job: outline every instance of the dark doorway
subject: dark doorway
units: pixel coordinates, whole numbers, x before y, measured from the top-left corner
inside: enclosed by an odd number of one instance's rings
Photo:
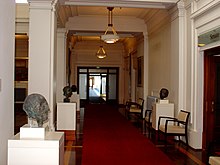
[[[220,47],[217,47],[204,51],[204,97],[203,128],[203,149],[208,149],[210,148],[210,144],[213,144],[213,142],[218,141],[220,142]]]
[[[111,67],[102,67],[98,68],[94,67],[78,67],[78,90],[80,96],[81,108],[82,106],[83,108],[86,103],[92,103],[105,104],[103,103],[110,104],[118,104],[118,76],[119,68]]]

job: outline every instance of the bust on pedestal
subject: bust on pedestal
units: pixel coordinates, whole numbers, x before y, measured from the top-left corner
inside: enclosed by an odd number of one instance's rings
[[[49,106],[46,100],[42,95],[38,94],[32,94],[27,96],[24,102],[23,109],[28,116],[30,124],[27,124],[20,128],[20,132],[8,140],[8,165],[40,165],[38,164],[45,165],[64,165],[64,132],[52,132],[47,129],[49,127],[43,127],[43,125],[48,119]],[[37,124],[33,124],[32,120],[37,122]]]
[[[173,103],[169,103],[169,100],[165,98],[169,97],[168,96],[169,92],[166,88],[162,88],[160,91],[160,100],[156,103],[153,105],[152,114],[152,128],[156,130],[157,130],[158,124],[158,120],[160,116],[165,116],[174,117],[174,105]]]

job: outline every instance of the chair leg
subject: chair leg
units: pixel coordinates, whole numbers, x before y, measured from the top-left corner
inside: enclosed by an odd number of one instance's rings
[[[188,136],[187,135],[185,137],[186,141],[186,145],[188,148]]]
[[[167,135],[165,133],[165,150],[167,150]]]
[[[157,131],[156,133],[157,135],[156,136],[158,141],[160,141],[160,133],[159,132],[161,131]]]
[[[146,120],[144,120],[143,123],[143,130],[145,134],[146,132]]]
[[[148,125],[148,136],[150,139],[151,135],[151,127],[152,126]]]
[[[130,119],[130,115],[129,112],[125,112],[128,114],[126,116],[128,120]]]

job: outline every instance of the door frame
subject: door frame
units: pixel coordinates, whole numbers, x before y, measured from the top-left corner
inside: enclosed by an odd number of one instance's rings
[[[85,104],[83,103],[88,103],[89,101],[89,76],[90,74],[89,69],[105,69],[107,70],[106,75],[107,73],[106,78],[106,103],[110,103],[110,104],[114,102],[111,102],[108,97],[109,87],[108,85],[109,77],[110,74],[114,74],[108,71],[115,68],[116,72],[117,73],[113,73],[116,74],[116,101],[113,103],[115,103],[118,104],[119,100],[119,91],[118,93],[119,89],[119,67],[100,67],[96,68],[98,67],[86,66],[78,66],[77,69],[77,86],[78,86],[77,90],[78,90],[77,92],[79,93],[79,81],[80,69],[85,69],[86,71],[87,72],[82,72],[82,74],[86,74],[87,76],[87,97],[85,101],[85,99],[81,99],[80,102],[82,102],[82,106]],[[96,72],[99,73],[101,72]]]

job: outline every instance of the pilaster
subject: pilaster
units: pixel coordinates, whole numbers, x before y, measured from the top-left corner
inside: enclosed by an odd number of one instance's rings
[[[149,57],[149,45],[148,47],[149,41],[148,34],[146,31],[144,34],[143,32],[144,40],[144,73],[143,82],[144,82],[143,86],[144,94],[143,92],[144,99],[146,99],[148,94],[148,74],[149,76],[148,71],[149,73],[148,69],[149,63],[148,65]],[[145,106],[144,104],[145,110],[147,106],[146,105],[146,100],[145,102]]]
[[[57,102],[62,102],[63,100],[63,87],[67,85],[66,79],[67,81],[66,74],[66,44],[67,32],[65,28],[60,28],[58,29],[57,30],[57,65],[57,87],[56,98]]]
[[[55,47],[55,43],[56,33],[55,35],[56,27],[56,20],[55,9],[56,1],[52,0],[45,1],[29,0],[29,10],[30,16],[29,21],[30,19],[29,28],[29,66],[28,94],[34,93],[38,93],[43,95],[46,99],[50,107],[49,123],[50,129],[54,130],[55,112],[55,107],[56,102],[55,97],[56,97],[55,92],[56,92],[55,83],[56,85],[55,75],[56,71],[55,66],[55,60],[56,62],[55,55],[56,54]]]
[[[178,11],[179,32],[179,68],[179,104],[178,110],[185,108],[186,106],[186,102],[185,104],[186,98],[186,78],[186,54],[185,56],[186,50],[186,18],[185,13],[184,2],[181,1],[177,3]]]
[[[147,108],[147,96],[149,95],[148,92],[148,82],[149,68],[148,70],[149,65],[148,60],[149,62],[149,40],[148,33],[146,32],[143,33],[144,39],[144,70],[143,83],[144,81],[143,86],[143,98],[145,99],[144,110],[146,110]],[[145,111],[143,113],[143,115],[145,115]]]
[[[174,78],[171,81],[171,85],[176,89],[174,90],[179,92],[174,94],[174,98],[177,105],[175,105],[178,110],[182,109],[186,107],[185,103],[186,99],[186,91],[184,90],[186,87],[186,59],[185,53],[186,47],[186,18],[185,13],[184,2],[183,1],[179,1],[176,6],[171,11],[171,32],[172,30],[171,37],[172,46],[171,49],[171,54],[173,66],[176,66],[172,69],[172,74]],[[178,68],[178,70],[174,70],[174,68]]]

